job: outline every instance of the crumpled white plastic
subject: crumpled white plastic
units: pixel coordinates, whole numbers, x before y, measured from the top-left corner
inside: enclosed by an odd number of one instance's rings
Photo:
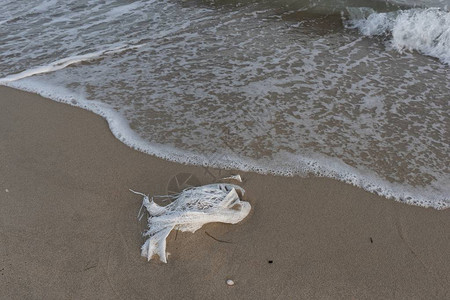
[[[218,222],[236,224],[245,218],[249,213],[251,209],[251,204],[245,201],[241,201],[237,192],[240,191],[242,195],[245,193],[244,189],[236,185],[219,183],[190,188],[184,190],[179,194],[163,196],[174,201],[165,206],[161,206],[154,202],[154,198],[149,199],[149,196],[136,192],[134,192],[143,196],[143,207],[145,207],[149,215],[148,220],[148,229],[143,235],[149,237],[141,248],[141,255],[150,260],[156,253],[162,262],[167,263],[166,240],[170,232],[174,229],[176,230],[194,232],[202,227],[205,223]]]

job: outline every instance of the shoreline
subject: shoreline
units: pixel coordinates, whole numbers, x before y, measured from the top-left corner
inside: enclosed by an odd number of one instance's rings
[[[444,190],[436,189],[430,185],[421,188],[410,186],[404,183],[392,182],[382,178],[369,169],[361,170],[346,164],[338,159],[321,155],[313,156],[291,155],[282,160],[278,157],[274,156],[275,163],[263,163],[250,159],[243,159],[233,153],[223,154],[218,153],[205,156],[192,152],[157,143],[150,144],[143,139],[130,128],[126,119],[113,109],[99,102],[80,99],[76,100],[73,95],[57,96],[47,91],[19,84],[8,84],[4,87],[15,89],[33,94],[94,113],[107,121],[109,129],[116,139],[134,150],[165,160],[176,163],[225,170],[235,170],[236,173],[243,172],[286,177],[309,177],[324,177],[352,185],[379,196],[384,197],[402,203],[440,210],[449,209],[450,203]]]
[[[447,263],[450,259],[450,212],[407,205],[369,193],[357,187],[329,178],[280,177],[246,172],[191,166],[167,161],[131,149],[113,136],[105,120],[91,112],[8,87],[0,87],[0,200],[1,205],[0,254],[0,298],[143,298],[155,293],[165,298],[279,298],[450,298],[450,267]],[[251,214],[238,225],[208,224],[193,234],[172,232],[167,240],[168,265],[140,257],[140,247],[145,239],[140,234],[146,224],[136,219],[142,198],[130,193],[128,189],[154,194],[165,194],[174,176],[181,173],[192,174],[199,184],[212,183],[223,177],[238,173],[244,178],[243,187],[252,206]],[[227,278],[237,283],[232,288],[226,285]],[[232,242],[220,243],[209,236]]]

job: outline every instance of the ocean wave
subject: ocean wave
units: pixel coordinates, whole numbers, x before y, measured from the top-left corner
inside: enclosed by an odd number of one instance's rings
[[[1,44],[0,84],[34,92],[57,101],[84,108],[103,116],[118,139],[137,150],[176,162],[281,175],[310,174],[338,179],[378,194],[411,204],[441,208],[450,206],[449,173],[447,165],[449,140],[446,128],[450,117],[447,107],[450,86],[447,66],[430,57],[405,51],[400,55],[386,48],[379,38],[368,39],[365,35],[377,35],[391,39],[395,21],[400,14],[398,6],[389,6],[383,1],[362,0],[342,1],[262,0],[243,6],[221,6],[203,5],[205,1],[136,1],[128,5],[120,1],[80,3],[48,0],[33,13],[23,16],[25,9],[13,1],[7,3],[8,8],[0,13],[0,20],[14,20],[0,25]],[[367,32],[363,36],[352,30],[344,30],[339,9],[349,2],[362,7],[367,3],[372,9],[358,9],[350,21],[365,23]],[[48,5],[53,7],[51,15],[43,13]],[[323,8],[325,13],[336,12],[331,15],[316,14]],[[380,18],[370,26],[367,19]]]
[[[255,5],[260,7],[275,8],[280,12],[288,10],[293,11],[301,10],[316,14],[339,14],[346,11],[345,10],[348,6],[369,7],[378,12],[391,11],[400,9],[419,8],[430,8],[434,7],[447,10],[449,6],[448,0],[202,0],[201,2],[208,5],[219,6],[229,6],[240,7],[248,5]]]
[[[349,8],[350,20],[346,22],[347,28],[357,28],[364,36],[389,36],[392,46],[400,52],[409,51],[417,51],[426,55],[436,57],[445,63],[450,64],[450,12],[440,9],[435,8],[423,9],[414,9],[385,13],[377,13],[368,8]]]

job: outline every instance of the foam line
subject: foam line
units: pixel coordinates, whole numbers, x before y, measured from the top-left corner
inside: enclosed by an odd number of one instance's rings
[[[26,70],[22,72],[10,75],[0,79],[0,84],[4,84],[22,79],[36,75],[57,71],[65,68],[69,66],[77,63],[91,60],[97,58],[104,56],[102,55],[110,54],[119,53],[127,50],[134,49],[141,47],[143,45],[135,45],[131,46],[125,45],[127,46],[121,46],[110,49],[102,50],[82,55],[78,55],[65,58],[58,60],[47,65],[41,66]]]
[[[362,171],[348,165],[338,159],[332,158],[317,154],[310,157],[296,154],[279,153],[279,156],[274,156],[272,162],[267,162],[256,161],[250,158],[245,158],[232,155],[224,155],[218,159],[211,160],[205,155],[175,148],[171,146],[147,142],[131,129],[127,121],[122,115],[107,104],[96,101],[84,99],[60,87],[51,86],[28,79],[3,85],[35,93],[47,98],[89,110],[105,118],[113,135],[119,140],[130,147],[142,152],[167,160],[179,163],[226,169],[234,169],[254,172],[262,174],[270,174],[282,176],[288,176],[312,174],[319,177],[333,178],[358,187],[378,195],[404,203],[425,207],[432,207],[439,210],[450,208],[450,200],[446,191],[438,192],[431,187],[427,188],[417,188],[389,182],[381,178],[369,170]]]
[[[47,98],[91,111],[105,118],[113,135],[122,142],[130,147],[147,154],[178,163],[226,169],[231,169],[283,176],[289,176],[310,174],[320,177],[329,177],[350,184],[383,197],[412,205],[427,207],[432,207],[439,210],[449,208],[450,202],[447,190],[439,192],[430,187],[424,188],[417,188],[389,182],[381,178],[374,173],[368,170],[363,171],[350,166],[338,159],[318,154],[307,156],[285,153],[280,153],[274,156],[272,161],[263,162],[230,154],[223,155],[219,158],[209,159],[207,155],[179,149],[166,145],[146,141],[130,128],[128,122],[122,115],[107,104],[96,101],[84,99],[78,95],[73,94],[63,88],[49,85],[30,79],[25,79],[20,81],[12,82],[3,85],[35,93]]]

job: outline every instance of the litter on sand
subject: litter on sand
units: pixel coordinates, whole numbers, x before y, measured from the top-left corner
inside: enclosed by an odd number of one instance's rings
[[[149,237],[141,248],[141,255],[150,260],[156,253],[162,262],[167,263],[166,240],[169,234],[173,229],[185,232],[194,232],[202,227],[205,223],[218,222],[236,224],[245,218],[249,213],[251,209],[250,203],[241,200],[239,196],[238,191],[243,195],[245,191],[240,187],[236,185],[219,183],[184,189],[180,194],[150,197],[141,193],[129,190],[144,197],[142,206],[146,209],[149,215],[148,220],[148,229],[143,235]],[[154,197],[162,197],[173,201],[165,206],[161,206],[154,202]]]

